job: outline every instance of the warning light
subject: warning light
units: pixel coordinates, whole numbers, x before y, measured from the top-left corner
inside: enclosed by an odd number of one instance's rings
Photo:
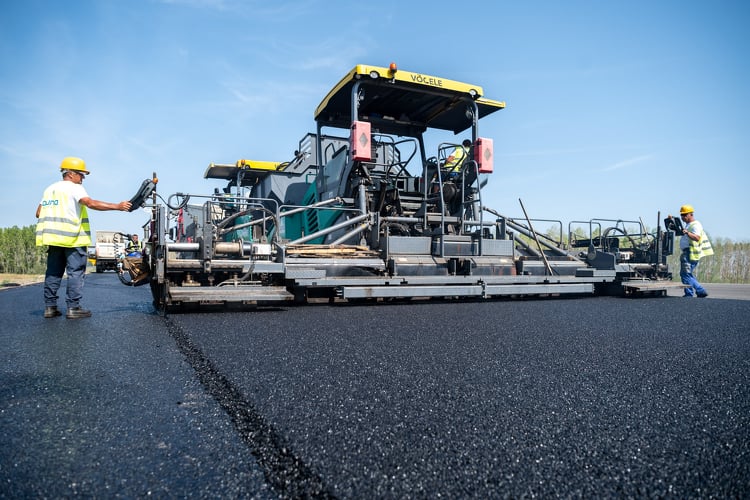
[[[395,74],[398,70],[397,66],[395,62],[391,62],[389,66],[389,72],[391,76],[395,75]]]

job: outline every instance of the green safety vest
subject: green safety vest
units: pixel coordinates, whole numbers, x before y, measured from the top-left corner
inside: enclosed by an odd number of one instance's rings
[[[44,192],[40,214],[36,228],[36,246],[46,246],[44,245],[72,248],[89,246],[92,241],[88,215],[86,206],[81,205],[79,211],[75,200],[68,192],[55,189],[53,184]]]
[[[690,232],[700,234],[700,241],[695,241],[689,238],[689,259],[692,261],[699,261],[701,258],[713,255],[714,253],[710,242],[700,223],[696,221],[694,221],[688,225],[686,229]]]

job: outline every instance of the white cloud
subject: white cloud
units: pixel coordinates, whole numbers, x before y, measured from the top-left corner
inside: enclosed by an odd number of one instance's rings
[[[603,172],[616,170],[638,163],[649,160],[655,156],[652,154],[647,154],[632,158],[610,165],[599,170]]]

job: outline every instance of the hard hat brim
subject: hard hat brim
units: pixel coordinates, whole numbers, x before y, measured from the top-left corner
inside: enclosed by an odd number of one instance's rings
[[[88,176],[89,175],[91,175],[91,172],[87,170],[78,169],[68,168],[61,168],[61,171],[78,172],[82,173]]]

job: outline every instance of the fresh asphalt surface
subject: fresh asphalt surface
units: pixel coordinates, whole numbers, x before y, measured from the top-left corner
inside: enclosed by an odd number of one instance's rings
[[[94,311],[92,319],[44,319],[40,284],[0,291],[0,346],[3,362],[0,371],[0,497],[203,497],[273,498],[284,497],[388,498],[597,497],[741,498],[750,496],[750,301],[725,299],[713,292],[709,299],[600,297],[479,302],[421,302],[370,306],[326,304],[239,312],[156,315],[151,306],[149,288],[126,288],[110,273],[87,276],[84,305]]]

